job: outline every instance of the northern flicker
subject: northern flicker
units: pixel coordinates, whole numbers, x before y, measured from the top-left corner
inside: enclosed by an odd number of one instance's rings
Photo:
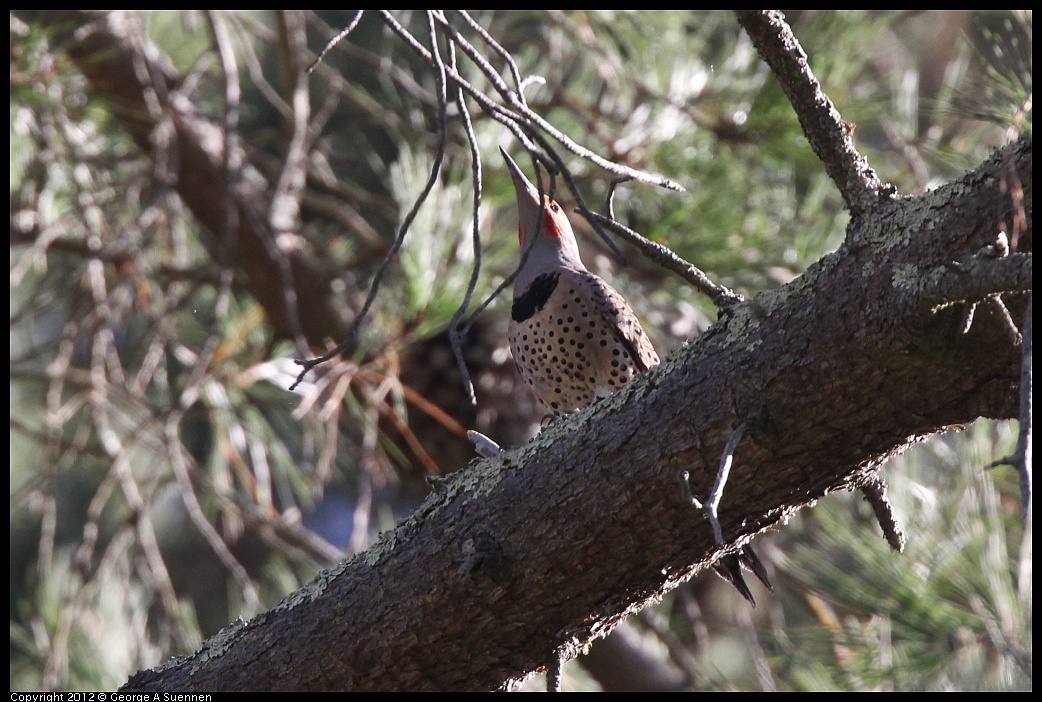
[[[522,255],[528,254],[516,278],[508,333],[510,348],[518,371],[543,406],[553,414],[565,414],[590,404],[595,398],[604,396],[630,381],[635,375],[659,363],[659,358],[628,302],[603,279],[585,269],[569,220],[557,202],[540,194],[502,147],[515,187],[519,217],[519,238]]]
[[[519,215],[519,243],[525,260],[516,277],[508,334],[510,348],[518,371],[543,406],[555,415],[574,411],[628,383],[637,374],[659,363],[659,358],[628,302],[605,281],[587,270],[580,257],[577,244],[567,216],[557,202],[540,193],[501,146],[514,184]],[[755,601],[741,573],[744,565],[771,590],[766,570],[748,544],[735,553],[724,555],[713,567],[755,607]]]

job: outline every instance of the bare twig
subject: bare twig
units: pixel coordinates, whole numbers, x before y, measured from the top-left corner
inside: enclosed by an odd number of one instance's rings
[[[225,109],[223,127],[223,177],[218,185],[222,194],[221,200],[224,204],[224,215],[221,257],[221,274],[209,333],[205,344],[198,356],[180,397],[181,408],[186,408],[195,402],[199,388],[208,369],[213,356],[222,338],[221,329],[230,306],[235,263],[238,246],[239,212],[234,195],[241,173],[243,157],[237,141],[241,92],[238,69],[226,27],[219,12],[206,10],[206,15],[221,63],[225,90]]]
[[[449,325],[450,342],[460,370],[471,405],[477,404],[474,388],[461,347],[462,337],[460,323],[469,306],[479,278],[481,263],[480,217],[480,205],[482,194],[482,175],[480,153],[469,112],[462,89],[457,88],[456,101],[470,148],[472,161],[472,187],[473,191],[472,214],[472,246],[474,257],[474,262],[471,275],[463,301],[454,313]],[[454,66],[456,58],[453,45],[449,43],[450,65]]]
[[[512,75],[517,86],[517,93],[519,98],[522,103],[527,105],[523,89],[528,79],[522,79],[520,72],[512,55],[505,49],[476,21],[465,10],[456,10],[467,23],[482,39],[487,44],[502,58],[506,61]]]
[[[709,296],[720,309],[725,310],[735,304],[744,301],[743,297],[723,286],[717,285],[702,271],[665,246],[651,241],[617,221],[614,210],[614,197],[617,186],[632,179],[619,177],[611,182],[606,199],[607,218],[597,213],[589,213],[590,216],[624,237],[639,249],[641,254],[649,258],[664,268],[673,272]]]
[[[433,13],[429,13],[430,39],[432,47],[430,54],[437,69],[438,83],[438,114],[439,136],[437,152],[426,185],[402,223],[394,241],[376,273],[363,306],[356,316],[343,340],[331,350],[316,358],[305,360],[295,358],[295,362],[303,368],[290,388],[291,391],[299,384],[311,369],[343,352],[353,342],[375,299],[383,279],[392,264],[396,259],[410,226],[435,185],[441,170],[441,165],[444,158],[447,138],[446,129],[447,95],[446,82],[446,65],[442,62],[437,46],[437,37],[434,26]]]
[[[303,56],[306,45],[306,29],[303,11],[282,11],[277,14],[282,42],[286,47],[285,56],[286,74],[291,94],[290,133],[282,168],[272,194],[268,216],[270,230],[275,238],[274,248],[279,249],[278,241],[282,238],[296,238],[295,228],[299,226],[301,203],[307,179],[306,161],[309,141],[309,124],[311,112],[307,74],[299,64],[298,57]],[[299,354],[306,354],[308,349],[298,317],[299,306],[287,258],[279,251],[275,258],[279,265],[280,279],[284,293],[290,324]]]
[[[882,477],[876,474],[859,487],[866,500],[870,504],[887,541],[893,550],[897,552],[903,552],[906,539],[898,521],[892,505],[887,497],[887,486]]]
[[[518,111],[509,110],[495,102],[460,76],[454,67],[450,67],[447,72],[460,88],[476,99],[486,112],[509,128],[530,153],[552,172],[561,174],[584,213],[589,211],[568,170],[559,156],[539,130],[545,131],[574,153],[590,160],[613,173],[660,186],[682,191],[681,187],[669,179],[608,161],[573,142],[532,111],[519,93],[511,90],[485,58],[442,17],[437,17],[454,41],[493,84],[506,102]],[[384,20],[425,60],[432,61],[430,53],[403,27],[388,12],[383,11]],[[594,228],[620,261],[624,260],[617,247],[597,224],[593,223]],[[542,151],[533,144],[533,140],[538,143]],[[550,156],[549,162],[542,152]]]
[[[747,422],[743,421],[739,426],[734,429],[726,444],[722,454],[715,482],[708,499],[705,503],[700,502],[689,490],[691,503],[698,509],[706,511],[713,531],[715,541],[719,546],[724,544],[722,529],[718,517],[718,509],[733,461],[734,454],[737,446],[747,429]],[[685,484],[690,479],[686,471],[683,476]]]
[[[519,113],[524,124],[531,133],[537,132],[536,128],[547,133],[574,154],[586,159],[606,170],[620,176],[628,176],[640,181],[681,192],[685,190],[676,182],[663,176],[649,173],[607,160],[575,142],[528,107],[515,91],[511,91],[499,75],[481,54],[446,21],[442,17],[442,22],[450,37],[476,64],[493,84],[506,102]],[[454,81],[457,76],[453,73],[449,73]]]
[[[359,10],[349,24],[335,36],[329,40],[323,49],[313,62],[307,67],[307,73],[311,73],[321,62],[327,53],[348,35],[357,26],[363,15],[364,10]]]
[[[736,14],[739,22],[750,37],[788,97],[812,148],[837,186],[848,208],[855,214],[863,213],[875,205],[880,199],[890,197],[895,192],[892,186],[882,184],[868,162],[854,147],[851,126],[844,121],[830,99],[822,92],[820,84],[811,71],[806,55],[781,13],[776,11],[737,10]]]
[[[1017,327],[1008,309],[1000,296],[996,295],[987,298],[986,303],[995,313],[1000,319],[1002,328],[1010,342],[1016,346],[1024,342],[1020,331]]]
[[[1033,296],[1029,296],[1024,324],[1021,333],[1023,339],[1020,375],[1020,410],[1018,439],[1016,448],[1013,454],[994,461],[987,467],[992,468],[1001,465],[1012,465],[1018,469],[1022,503],[1022,516],[1026,520],[1031,508],[1032,490],[1032,440],[1033,410],[1032,387],[1033,378],[1032,361],[1032,300]]]
[[[689,501],[698,509],[705,511],[710,522],[716,546],[724,546],[724,540],[718,510],[729,475],[736,449],[748,427],[747,421],[743,421],[731,434],[722,453],[717,475],[708,500],[704,504],[696,498],[690,488],[690,475],[686,470],[681,475]],[[713,565],[714,570],[726,580],[731,583],[750,604],[755,607],[755,600],[742,575],[742,566],[747,567],[768,589],[772,589],[766,570],[750,546],[745,545],[738,552],[725,554]]]
[[[530,151],[535,151],[525,133],[534,134],[540,129],[550,135],[573,153],[586,159],[617,175],[627,175],[639,181],[683,192],[683,187],[670,179],[609,161],[576,143],[529,108],[517,92],[511,90],[488,62],[444,17],[436,18],[447,31],[450,39],[457,44],[478,67],[486,78],[496,87],[509,107],[497,103],[451,68],[447,70],[447,76],[476,101],[495,119],[509,128],[526,146]],[[382,19],[422,58],[433,65],[436,59],[387,11],[381,11]]]
[[[500,445],[485,435],[475,430],[467,430],[467,436],[475,446],[475,450],[481,457],[492,457],[498,455],[503,451]]]
[[[704,272],[682,258],[670,249],[646,238],[613,219],[595,212],[589,212],[588,216],[622,236],[639,249],[642,254],[666,269],[678,275],[711,298],[718,307],[725,309],[745,300],[742,296],[723,286],[715,284]]]

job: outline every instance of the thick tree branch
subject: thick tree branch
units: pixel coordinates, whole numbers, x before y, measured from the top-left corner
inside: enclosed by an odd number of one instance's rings
[[[490,689],[512,684],[560,653],[567,657],[723,554],[703,514],[691,508],[678,479],[687,470],[695,494],[708,494],[732,427],[745,420],[750,429],[738,446],[719,517],[728,552],[831,491],[864,485],[886,459],[924,436],[985,416],[1017,417],[1021,355],[994,315],[981,314],[967,331],[957,310],[910,303],[909,265],[925,274],[943,261],[964,260],[978,251],[1016,206],[993,173],[1005,159],[1013,165],[1031,202],[1031,139],[1026,136],[948,187],[893,203],[884,214],[853,219],[847,244],[792,283],[738,305],[701,337],[611,397],[551,425],[535,441],[484,460],[445,480],[417,512],[368,551],[319,576],[311,585],[253,621],[230,628],[189,657],[132,677],[125,690],[311,689],[372,690]],[[1013,299],[1018,319],[1024,305]]]

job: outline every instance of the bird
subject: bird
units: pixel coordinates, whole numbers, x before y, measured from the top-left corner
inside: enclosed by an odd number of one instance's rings
[[[518,237],[523,259],[515,277],[508,336],[510,350],[519,374],[552,418],[580,409],[631,381],[638,374],[661,363],[655,348],[626,299],[602,278],[590,272],[582,262],[570,221],[558,203],[535,187],[503,147],[499,147],[513,181],[518,212]],[[741,573],[744,566],[771,590],[766,570],[749,545],[724,556],[713,566],[718,574],[733,585],[754,608],[756,602]]]
[[[562,415],[587,406],[597,398],[604,397],[660,362],[652,343],[629,304],[619,292],[584,266],[569,219],[556,201],[540,193],[501,146],[514,185],[519,218],[518,233],[523,260],[515,278],[508,335],[510,349],[518,372],[543,407],[552,415]]]

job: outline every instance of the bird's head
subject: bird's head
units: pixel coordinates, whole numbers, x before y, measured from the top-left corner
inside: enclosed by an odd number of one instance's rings
[[[540,196],[538,189],[532,184],[505,150],[500,148],[507,163],[514,184],[519,217],[518,234],[522,252],[529,251],[525,264],[519,273],[515,289],[526,289],[528,284],[540,274],[562,268],[577,270],[586,270],[581,260],[573,231],[563,208],[547,195]]]

